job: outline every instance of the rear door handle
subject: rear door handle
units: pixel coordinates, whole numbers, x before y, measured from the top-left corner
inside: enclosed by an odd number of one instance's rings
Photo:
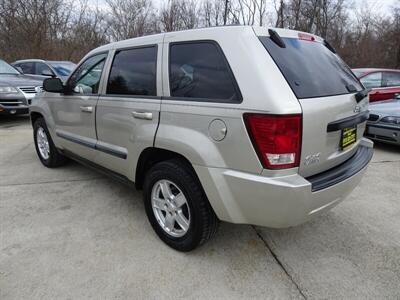
[[[132,114],[133,117],[138,119],[151,120],[152,120],[153,116],[154,115],[150,112],[141,112],[133,111]]]
[[[81,111],[83,112],[92,113],[93,111],[93,106],[80,106]]]

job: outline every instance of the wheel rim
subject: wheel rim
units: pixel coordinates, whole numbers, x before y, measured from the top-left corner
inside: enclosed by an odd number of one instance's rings
[[[47,135],[45,131],[42,127],[39,127],[37,131],[36,137],[38,149],[39,149],[39,152],[42,158],[46,160],[49,158],[50,154],[50,149],[48,140]]]
[[[181,237],[185,235],[189,229],[191,220],[190,209],[186,197],[176,184],[168,180],[160,180],[154,184],[152,189],[151,202],[154,214],[161,228],[169,235],[173,237]]]

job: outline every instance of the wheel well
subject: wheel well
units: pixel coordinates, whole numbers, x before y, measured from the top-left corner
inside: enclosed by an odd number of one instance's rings
[[[42,118],[43,118],[43,115],[37,112],[31,112],[30,115],[32,126],[33,126],[37,119]]]
[[[146,148],[141,154],[138,161],[136,171],[135,181],[135,185],[137,189],[142,189],[145,176],[148,170],[156,164],[163,161],[174,159],[179,159],[185,163],[193,172],[195,175],[195,172],[190,162],[183,156],[175,152],[163,149],[157,148],[151,147],[153,148]]]

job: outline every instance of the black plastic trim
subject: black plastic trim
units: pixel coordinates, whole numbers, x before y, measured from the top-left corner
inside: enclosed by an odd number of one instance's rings
[[[326,171],[306,178],[312,185],[312,193],[329,187],[339,183],[351,177],[360,171],[368,164],[371,159],[373,155],[373,148],[368,147],[364,146],[359,146],[356,153],[349,159],[343,163],[333,168]]]
[[[58,132],[55,134],[59,137],[69,141],[72,142],[76,143],[80,145],[85,146],[90,148],[95,149],[96,145],[97,144],[93,143],[77,138],[71,136]]]
[[[124,152],[119,151],[105,146],[94,143],[89,142],[84,140],[66,135],[62,133],[56,132],[57,136],[64,139],[86,147],[106,153],[122,159],[126,159],[128,155]]]
[[[367,110],[356,115],[328,123],[327,128],[327,132],[331,132],[354,126],[365,121],[369,118],[369,111]]]
[[[124,159],[126,159],[127,158],[127,154],[124,152],[113,149],[110,148],[103,145],[96,144],[95,149],[108,154]]]
[[[357,102],[358,103],[364,99],[364,98],[368,96],[368,94],[370,91],[369,89],[365,89],[361,91],[360,91],[355,94],[355,98]]]

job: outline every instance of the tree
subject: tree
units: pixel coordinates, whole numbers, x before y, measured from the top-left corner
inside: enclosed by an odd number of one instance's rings
[[[162,8],[159,14],[160,21],[162,30],[167,32],[188,29],[192,29],[197,27],[199,23],[199,19],[198,14],[199,13],[197,5],[195,1],[191,0],[169,0]]]
[[[156,13],[153,4],[151,0],[106,0],[107,3],[110,9],[110,13],[108,14],[107,21],[109,28],[109,34],[112,40],[116,41],[150,34],[158,31],[157,27],[154,23],[156,18]]]

